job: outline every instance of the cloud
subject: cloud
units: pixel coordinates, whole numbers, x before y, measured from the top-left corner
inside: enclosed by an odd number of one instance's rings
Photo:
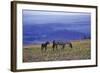
[[[59,23],[64,24],[62,23],[66,24],[65,23],[67,24],[79,22],[89,22],[90,20],[90,13],[85,13],[79,12],[81,13],[71,12],[61,12],[47,11],[37,11],[27,10],[23,10],[23,21],[25,24],[29,24],[34,25],[40,24],[55,23]]]

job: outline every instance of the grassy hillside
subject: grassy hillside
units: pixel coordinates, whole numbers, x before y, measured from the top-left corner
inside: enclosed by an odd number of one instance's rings
[[[77,40],[78,41],[72,41],[73,48],[70,48],[67,44],[64,50],[62,50],[61,51],[60,46],[59,46],[58,50],[53,51],[52,46],[52,44],[48,45],[48,48],[46,52],[42,52],[40,47],[42,46],[40,45],[34,45],[24,46],[23,51],[23,62],[32,62],[47,61],[54,61],[69,60],[77,60],[90,59],[91,57],[91,45],[90,40],[79,40],[81,41]]]

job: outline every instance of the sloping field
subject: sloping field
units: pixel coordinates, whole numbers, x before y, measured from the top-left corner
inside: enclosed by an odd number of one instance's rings
[[[70,48],[67,44],[64,50],[61,50],[60,45],[59,48],[57,50],[53,51],[52,46],[52,44],[48,45],[48,48],[46,52],[42,52],[41,49],[41,45],[34,45],[24,46],[23,51],[23,62],[33,62],[48,61],[55,61],[70,60],[79,60],[90,59],[91,57],[91,45],[90,40],[86,39],[88,40],[81,40],[73,41],[71,42],[73,46],[73,48]]]

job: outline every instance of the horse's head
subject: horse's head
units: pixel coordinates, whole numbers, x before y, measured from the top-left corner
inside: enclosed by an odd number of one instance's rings
[[[47,40],[46,44],[50,44],[49,40],[48,42]]]

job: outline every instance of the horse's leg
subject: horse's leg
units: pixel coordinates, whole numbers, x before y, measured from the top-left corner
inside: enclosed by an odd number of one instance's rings
[[[45,46],[45,52],[47,50],[47,46]]]
[[[52,47],[53,49],[54,52],[54,47]]]
[[[65,46],[63,43],[62,48],[63,51],[65,47]]]
[[[45,46],[46,45],[42,44],[41,49],[41,51],[44,51],[45,50]]]
[[[41,51],[43,51],[43,46],[41,46]]]
[[[53,51],[55,51],[55,45],[53,48]]]
[[[54,52],[54,47],[52,47],[53,49]]]
[[[58,45],[56,44],[55,48],[56,46],[56,50],[58,50]]]
[[[55,45],[53,43],[52,47],[54,52]]]
[[[73,48],[72,43],[71,44],[71,48]]]
[[[73,48],[72,45],[72,43],[69,44],[71,48]]]

